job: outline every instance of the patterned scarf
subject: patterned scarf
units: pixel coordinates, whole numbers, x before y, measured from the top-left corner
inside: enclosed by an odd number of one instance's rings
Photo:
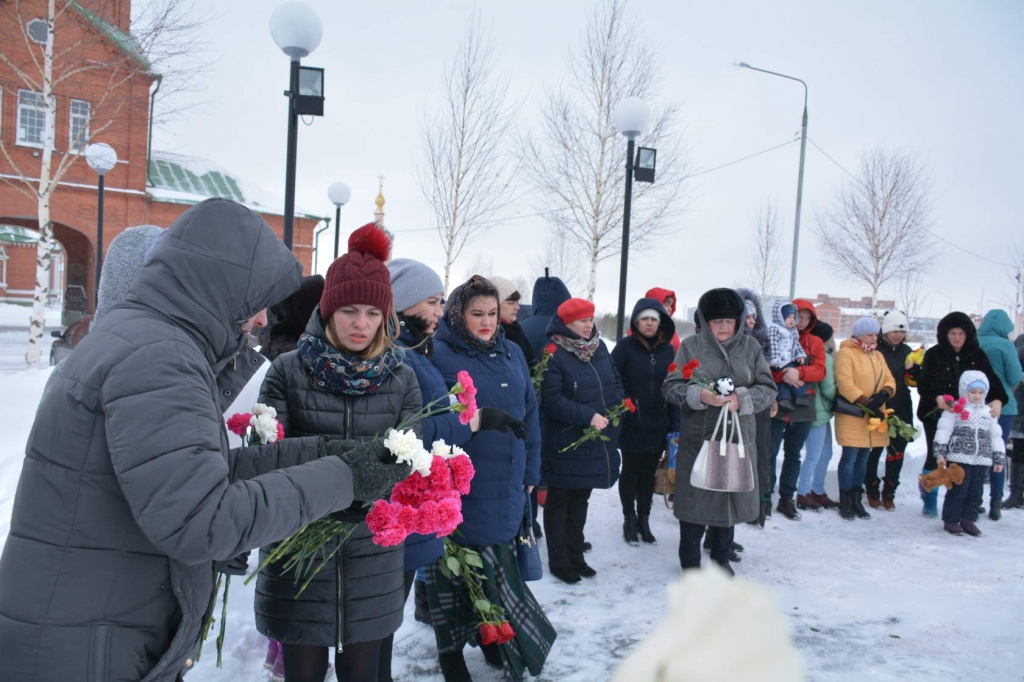
[[[590,362],[597,349],[600,342],[600,334],[595,325],[593,336],[589,340],[578,337],[574,339],[560,334],[552,334],[551,339],[559,346],[568,351],[584,362]]]
[[[489,350],[494,348],[503,334],[500,323],[497,323],[497,328],[490,340],[485,341],[475,336],[469,331],[465,321],[465,283],[456,288],[449,297],[445,312],[444,318],[451,330],[471,347],[480,350]],[[475,276],[466,284],[475,280],[479,276]]]
[[[343,393],[349,395],[363,395],[375,391],[394,370],[404,362],[404,353],[401,349],[389,350],[376,358],[366,359],[342,353],[329,344],[325,339],[304,333],[299,339],[297,346],[298,355],[307,372],[316,380],[320,386],[333,393]]]
[[[858,346],[862,349],[869,354],[877,349],[878,343],[870,344],[865,344],[856,339],[854,339]]]

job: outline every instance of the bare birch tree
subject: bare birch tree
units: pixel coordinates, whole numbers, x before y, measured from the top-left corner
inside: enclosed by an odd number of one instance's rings
[[[150,110],[147,103],[124,94],[135,79],[159,79],[154,67],[167,66],[169,73],[176,59],[193,52],[185,37],[198,25],[188,18],[188,8],[182,0],[156,0],[148,4],[133,34],[124,33],[104,19],[101,3],[90,4],[89,9],[68,0],[15,1],[0,3],[0,61],[20,87],[34,94],[33,109],[43,117],[39,158],[26,162],[18,157],[8,142],[0,137],[0,154],[12,170],[15,179],[3,178],[37,204],[38,233],[36,271],[26,362],[31,368],[39,365],[54,241],[50,211],[53,194],[67,173],[85,155],[71,152],[82,149],[109,130],[126,124],[131,117]],[[87,122],[77,129],[67,151],[56,150],[56,94],[78,98],[89,103]],[[184,83],[198,71],[188,66],[181,69]],[[32,23],[37,32],[28,29]]]
[[[780,276],[780,266],[781,234],[778,211],[773,202],[766,200],[761,203],[754,225],[755,233],[754,252],[752,266],[753,283],[756,287],[762,301],[766,301],[768,296],[772,294]]]
[[[919,315],[920,309],[924,299],[922,289],[923,283],[918,273],[909,273],[897,280],[895,303],[897,309],[905,313],[911,326],[915,327],[914,322]]]
[[[613,125],[613,109],[624,98],[636,95],[651,104],[658,85],[658,58],[634,23],[625,16],[625,0],[599,0],[589,17],[578,52],[570,55],[568,79],[560,86],[547,92],[541,108],[542,131],[524,138],[522,156],[530,180],[541,193],[547,207],[545,216],[552,230],[563,233],[580,249],[584,267],[589,267],[585,296],[592,299],[597,286],[597,269],[599,262],[620,255],[624,194],[626,142]],[[675,131],[677,110],[671,105],[653,108],[651,129],[637,143],[658,148],[657,181],[653,184],[636,183],[633,187],[629,248],[645,248],[655,237],[675,231],[685,167],[680,140]]]
[[[575,243],[569,240],[564,232],[558,231],[551,231],[547,238],[542,256],[533,260],[531,266],[536,278],[543,277],[546,271],[550,276],[559,277],[566,286],[570,292],[578,291],[582,283],[583,261],[580,257],[580,252]]]
[[[437,110],[423,121],[424,159],[418,167],[418,178],[421,191],[432,210],[445,255],[444,286],[448,289],[452,265],[467,244],[480,237],[484,231],[496,223],[500,213],[515,201],[512,186],[518,167],[513,155],[508,153],[507,142],[513,119],[513,108],[505,102],[509,78],[495,73],[495,58],[475,16],[469,23],[455,58],[445,73],[443,101]]]
[[[872,289],[872,310],[877,310],[878,291],[884,284],[912,274],[924,272],[933,258],[934,249],[925,234],[931,223],[932,203],[926,169],[913,153],[902,151],[889,151],[880,147],[865,154],[857,176],[838,190],[832,207],[816,215],[814,230],[822,240],[825,259],[851,278],[863,281]]]

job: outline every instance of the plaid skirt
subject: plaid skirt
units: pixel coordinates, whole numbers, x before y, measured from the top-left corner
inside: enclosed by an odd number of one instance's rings
[[[539,675],[557,634],[534,596],[520,576],[514,540],[503,544],[472,548],[479,552],[484,565],[482,572],[486,579],[483,583],[484,593],[488,600],[502,607],[516,635],[512,640],[499,646],[507,675],[517,681],[522,680],[526,669],[533,676]],[[440,561],[426,567],[427,595],[439,653],[452,653],[462,651],[467,642],[479,646],[479,616],[472,606],[466,584],[458,578],[447,579],[440,570]]]

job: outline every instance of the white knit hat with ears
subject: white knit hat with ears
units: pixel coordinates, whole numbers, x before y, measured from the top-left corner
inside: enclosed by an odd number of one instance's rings
[[[909,324],[906,316],[903,312],[892,310],[885,313],[881,325],[881,334],[898,331],[909,332]]]

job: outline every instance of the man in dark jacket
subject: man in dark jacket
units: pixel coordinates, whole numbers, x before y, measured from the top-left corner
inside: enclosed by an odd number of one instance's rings
[[[769,488],[768,503],[774,487],[776,472],[775,464],[780,446],[783,448],[784,458],[779,478],[779,499],[777,510],[790,520],[798,520],[800,515],[794,502],[801,461],[801,451],[816,417],[816,409],[812,400],[808,405],[797,404],[795,409],[789,412],[779,411],[772,420],[772,438],[770,462],[770,473],[772,484]],[[777,384],[788,383],[797,386],[820,383],[825,378],[826,370],[824,343],[811,332],[817,322],[816,311],[812,303],[805,299],[793,299],[798,311],[797,328],[799,332],[799,342],[807,357],[806,364],[773,372],[773,377]],[[817,392],[813,386],[809,394]]]
[[[385,464],[353,469],[339,457],[316,457],[336,450],[316,438],[290,439],[272,445],[228,451],[217,379],[243,346],[242,325],[299,287],[301,266],[260,217],[227,200],[208,200],[188,210],[169,228],[135,278],[127,301],[109,311],[70,357],[55,389],[41,402],[29,440],[5,550],[0,561],[0,654],[6,680],[112,680],[175,681],[190,667],[214,592],[214,560],[225,560],[257,546],[281,540],[313,520],[391,487],[409,468],[373,483],[366,473],[382,474]]]

